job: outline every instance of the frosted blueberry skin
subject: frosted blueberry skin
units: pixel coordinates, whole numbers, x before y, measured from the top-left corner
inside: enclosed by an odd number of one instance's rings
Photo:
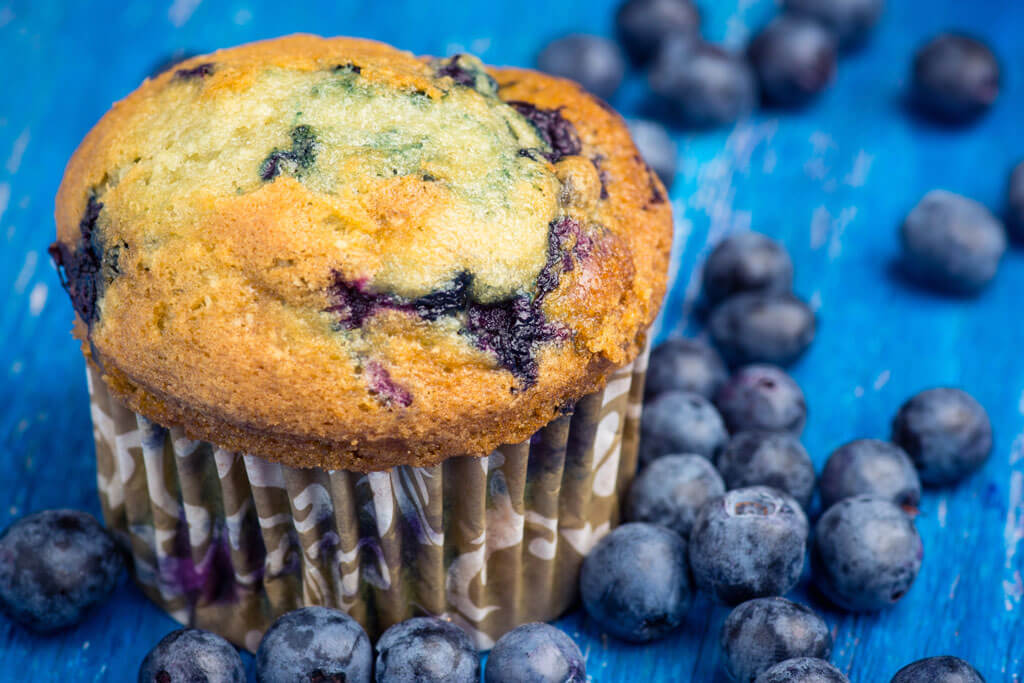
[[[342,611],[314,605],[292,611],[277,619],[265,633],[256,653],[256,676],[258,683],[289,683],[300,680],[340,680],[349,683],[370,683],[373,669],[373,651],[366,633],[356,621]]]
[[[765,486],[756,486],[731,491],[706,503],[698,513],[689,541],[689,558],[696,587],[720,604],[735,605],[753,598],[784,595],[796,585],[803,567],[808,533],[808,521],[798,502],[786,493]]]
[[[675,453],[686,453],[700,455],[711,459],[729,437],[721,417],[715,407],[706,398],[691,392],[670,391],[661,394],[645,406],[641,419],[641,433],[639,451],[640,464],[645,465],[662,456]]]
[[[666,455],[653,461],[638,474],[632,483],[624,507],[625,519],[632,522],[645,522],[664,526],[675,531],[684,538],[688,538],[698,511],[707,501],[725,493],[725,485],[719,473],[706,458],[698,455]]]
[[[747,601],[734,608],[722,626],[720,641],[724,657],[724,666],[731,679],[740,683],[753,683],[758,676],[780,662],[793,658],[806,657],[828,660],[832,653],[833,642],[827,623],[808,607],[780,597],[769,597]]]
[[[865,495],[885,499],[897,505],[909,515],[916,515],[921,498],[921,482],[913,463],[903,449],[892,443],[875,439],[859,439],[839,447],[829,457],[821,474],[818,486],[821,497],[822,506],[825,510],[842,499]]]
[[[246,673],[239,654],[229,642],[214,633],[193,628],[187,628],[169,632],[146,656],[139,670],[138,683],[246,683]]]
[[[571,638],[559,629],[544,623],[530,623],[518,627],[501,637],[490,652],[485,669],[485,683],[584,683],[587,679],[585,661],[579,648]]]
[[[748,431],[734,434],[716,456],[715,464],[729,490],[759,485],[774,487],[789,494],[806,510],[811,502],[815,487],[815,473],[813,464],[806,450],[794,435],[782,432]]]
[[[634,142],[641,155],[650,168],[655,172],[666,188],[671,188],[678,168],[678,146],[665,127],[656,122],[643,119],[631,119],[626,122]]]
[[[782,107],[800,107],[808,104],[824,91],[834,78],[837,64],[837,42],[835,36],[818,22],[798,15],[783,14],[771,21],[752,41],[748,47],[747,56],[757,75],[763,99],[768,103]]]
[[[863,45],[879,20],[885,5],[884,0],[783,0],[783,8],[788,12],[802,15],[820,22],[837,36],[840,50],[847,51],[855,49]]]
[[[711,314],[708,325],[712,340],[727,362],[734,366],[755,363],[768,363],[785,366],[793,363],[805,353],[815,338],[817,324],[815,314],[806,303],[791,294],[759,293],[742,293],[731,297],[717,306]]]
[[[902,265],[907,274],[919,282],[939,291],[959,295],[974,295],[981,291],[995,276],[1007,246],[1007,238],[1004,226],[989,210],[979,203],[966,197],[942,190],[935,190],[928,193],[909,213],[901,226],[900,235],[903,256]]]
[[[799,435],[805,426],[807,415],[807,407],[803,392],[794,380],[782,369],[772,365],[755,364],[741,368],[720,388],[715,397],[715,404],[730,431],[734,433],[742,431],[779,431]]]
[[[826,596],[839,606],[851,611],[863,612],[880,610],[897,602],[909,590],[921,567],[923,552],[921,539],[911,519],[898,507],[887,500],[863,496],[840,500],[820,517],[816,525],[812,561],[813,576],[816,584]]]
[[[1024,242],[1024,161],[1015,167],[1010,176],[1007,191],[1007,206],[1006,225],[1012,238],[1019,242]]]
[[[717,244],[708,257],[703,267],[703,295],[710,305],[714,305],[736,294],[750,292],[785,294],[792,290],[794,269],[790,255],[782,244],[760,233],[745,232],[727,237]]]
[[[465,632],[454,624],[432,617],[417,617],[393,625],[382,634],[376,645],[375,683],[400,683],[405,681],[462,683],[478,683],[480,676],[480,661],[477,649]]]
[[[684,391],[696,393],[710,400],[728,379],[729,373],[718,352],[712,347],[698,340],[681,338],[673,338],[660,343],[651,353],[645,381],[645,400],[649,400],[656,396],[669,391]]]
[[[580,591],[583,604],[588,614],[603,630],[616,637],[631,642],[648,642],[665,636],[681,624],[692,602],[692,590],[687,567],[686,542],[676,533],[662,526],[639,522],[632,522],[618,527],[599,541],[584,560],[580,577]]]
[[[916,661],[900,669],[891,680],[891,683],[985,683],[985,679],[981,675],[973,666],[964,660],[953,656],[937,656]]]
[[[892,440],[904,449],[916,466],[921,481],[928,485],[948,485],[956,482],[983,466],[991,455],[993,444],[992,426],[985,409],[969,394],[957,388],[935,388],[920,392],[903,404],[893,421]]]
[[[794,658],[777,664],[756,678],[755,683],[850,683],[848,678],[830,663],[822,659],[812,658]]]
[[[18,519],[0,534],[0,609],[15,622],[35,632],[44,633],[53,632],[79,623],[93,607],[109,597],[124,569],[124,559],[114,539],[98,521],[89,514],[74,510],[46,510]]]
[[[913,58],[911,92],[912,102],[918,112],[937,121],[950,124],[962,124],[975,119],[988,110],[998,97],[1001,87],[1001,69],[996,57],[984,42],[969,36],[952,33],[941,33],[919,49]]]
[[[539,70],[577,82],[586,90],[603,98],[611,98],[619,87],[623,79],[626,67],[625,60],[618,45],[612,41],[602,37],[582,34],[571,34],[550,42],[537,57],[537,66]]]
[[[671,37],[663,43],[651,69],[648,80],[651,90],[670,117],[689,127],[706,128],[728,125],[748,115],[756,106],[758,98],[757,82],[752,70],[744,58],[726,51],[717,46],[687,37]]]
[[[616,33],[625,50],[635,64],[642,65],[654,58],[663,42],[673,35],[699,36],[701,18],[699,10],[690,0],[627,0],[619,6],[615,16]]]

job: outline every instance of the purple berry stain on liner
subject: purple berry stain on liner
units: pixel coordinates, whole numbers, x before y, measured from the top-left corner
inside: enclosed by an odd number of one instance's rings
[[[215,64],[211,62],[198,64],[194,67],[186,69],[179,69],[175,71],[174,79],[187,80],[202,79],[213,74],[215,68]]]

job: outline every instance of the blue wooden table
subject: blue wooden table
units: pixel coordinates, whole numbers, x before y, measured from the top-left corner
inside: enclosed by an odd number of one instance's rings
[[[819,468],[832,448],[855,437],[887,437],[891,415],[908,395],[930,385],[964,386],[986,406],[996,429],[996,448],[988,466],[954,489],[928,491],[918,523],[925,545],[924,567],[914,587],[896,607],[876,615],[846,616],[799,590],[833,625],[836,663],[855,682],[885,682],[902,664],[930,654],[953,653],[971,659],[990,681],[1024,681],[1024,322],[1020,311],[1024,280],[1024,250],[1010,251],[994,284],[975,301],[937,297],[901,282],[893,269],[898,221],[925,191],[941,186],[1000,208],[1008,169],[1024,152],[1024,8],[1018,0],[893,0],[870,47],[841,63],[837,83],[816,105],[796,114],[765,112],[731,130],[679,135],[681,172],[671,192],[676,218],[673,279],[659,333],[701,333],[688,314],[697,291],[695,269],[712,243],[731,231],[753,228],[785,240],[797,263],[796,288],[820,310],[820,332],[814,347],[793,371],[808,395],[811,414],[804,441]],[[33,510],[65,505],[99,513],[82,357],[68,334],[72,313],[44,249],[54,233],[53,200],[64,165],[79,140],[107,108],[137,85],[155,62],[179,49],[201,51],[297,31],[370,36],[421,53],[475,52],[491,63],[529,65],[545,40],[571,30],[610,33],[613,2],[522,0],[489,3],[299,2],[180,0],[88,3],[53,0],[23,0],[0,5],[0,443],[0,527]],[[49,639],[28,635],[0,617],[0,681],[133,681],[143,653],[175,624],[126,581],[113,599],[79,627]],[[902,101],[910,55],[920,40],[948,26],[964,28],[987,37],[1006,66],[1005,92],[990,115],[971,128],[954,131],[924,125],[905,114]],[[721,681],[717,633],[727,611],[699,601],[681,632],[651,646],[630,646],[607,638],[579,612],[558,622],[582,645],[593,681]],[[775,9],[771,0],[704,0],[708,36],[737,46]],[[635,73],[613,103],[628,115],[641,110],[644,87]]]

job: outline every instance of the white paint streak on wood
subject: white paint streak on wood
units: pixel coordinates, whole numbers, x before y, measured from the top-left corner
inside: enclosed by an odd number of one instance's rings
[[[10,154],[6,162],[5,167],[8,172],[13,175],[17,172],[21,164],[24,153],[30,141],[30,130],[26,127],[13,142]]]
[[[200,4],[202,0],[174,0],[168,11],[168,18],[172,25],[178,28],[182,27],[191,17]]]
[[[38,316],[42,311],[45,306],[48,294],[48,288],[45,283],[39,282],[32,288],[29,297],[29,308],[32,316]]]

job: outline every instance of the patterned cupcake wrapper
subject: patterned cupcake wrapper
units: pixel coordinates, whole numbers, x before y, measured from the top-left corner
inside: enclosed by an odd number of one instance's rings
[[[288,467],[186,438],[180,428],[165,428],[126,408],[110,395],[94,367],[88,370],[99,488],[104,518],[134,557],[134,577],[145,593],[179,622],[214,631],[252,652],[272,620],[291,609],[314,604],[344,609],[375,635],[393,623],[422,614],[439,615],[463,627],[483,650],[519,623],[556,618],[574,603],[580,561],[617,520],[619,501],[635,470],[646,353],[633,364],[614,372],[604,390],[581,399],[572,414],[556,419],[524,443],[502,447],[485,457],[454,457],[434,467],[404,466],[369,474]]]

